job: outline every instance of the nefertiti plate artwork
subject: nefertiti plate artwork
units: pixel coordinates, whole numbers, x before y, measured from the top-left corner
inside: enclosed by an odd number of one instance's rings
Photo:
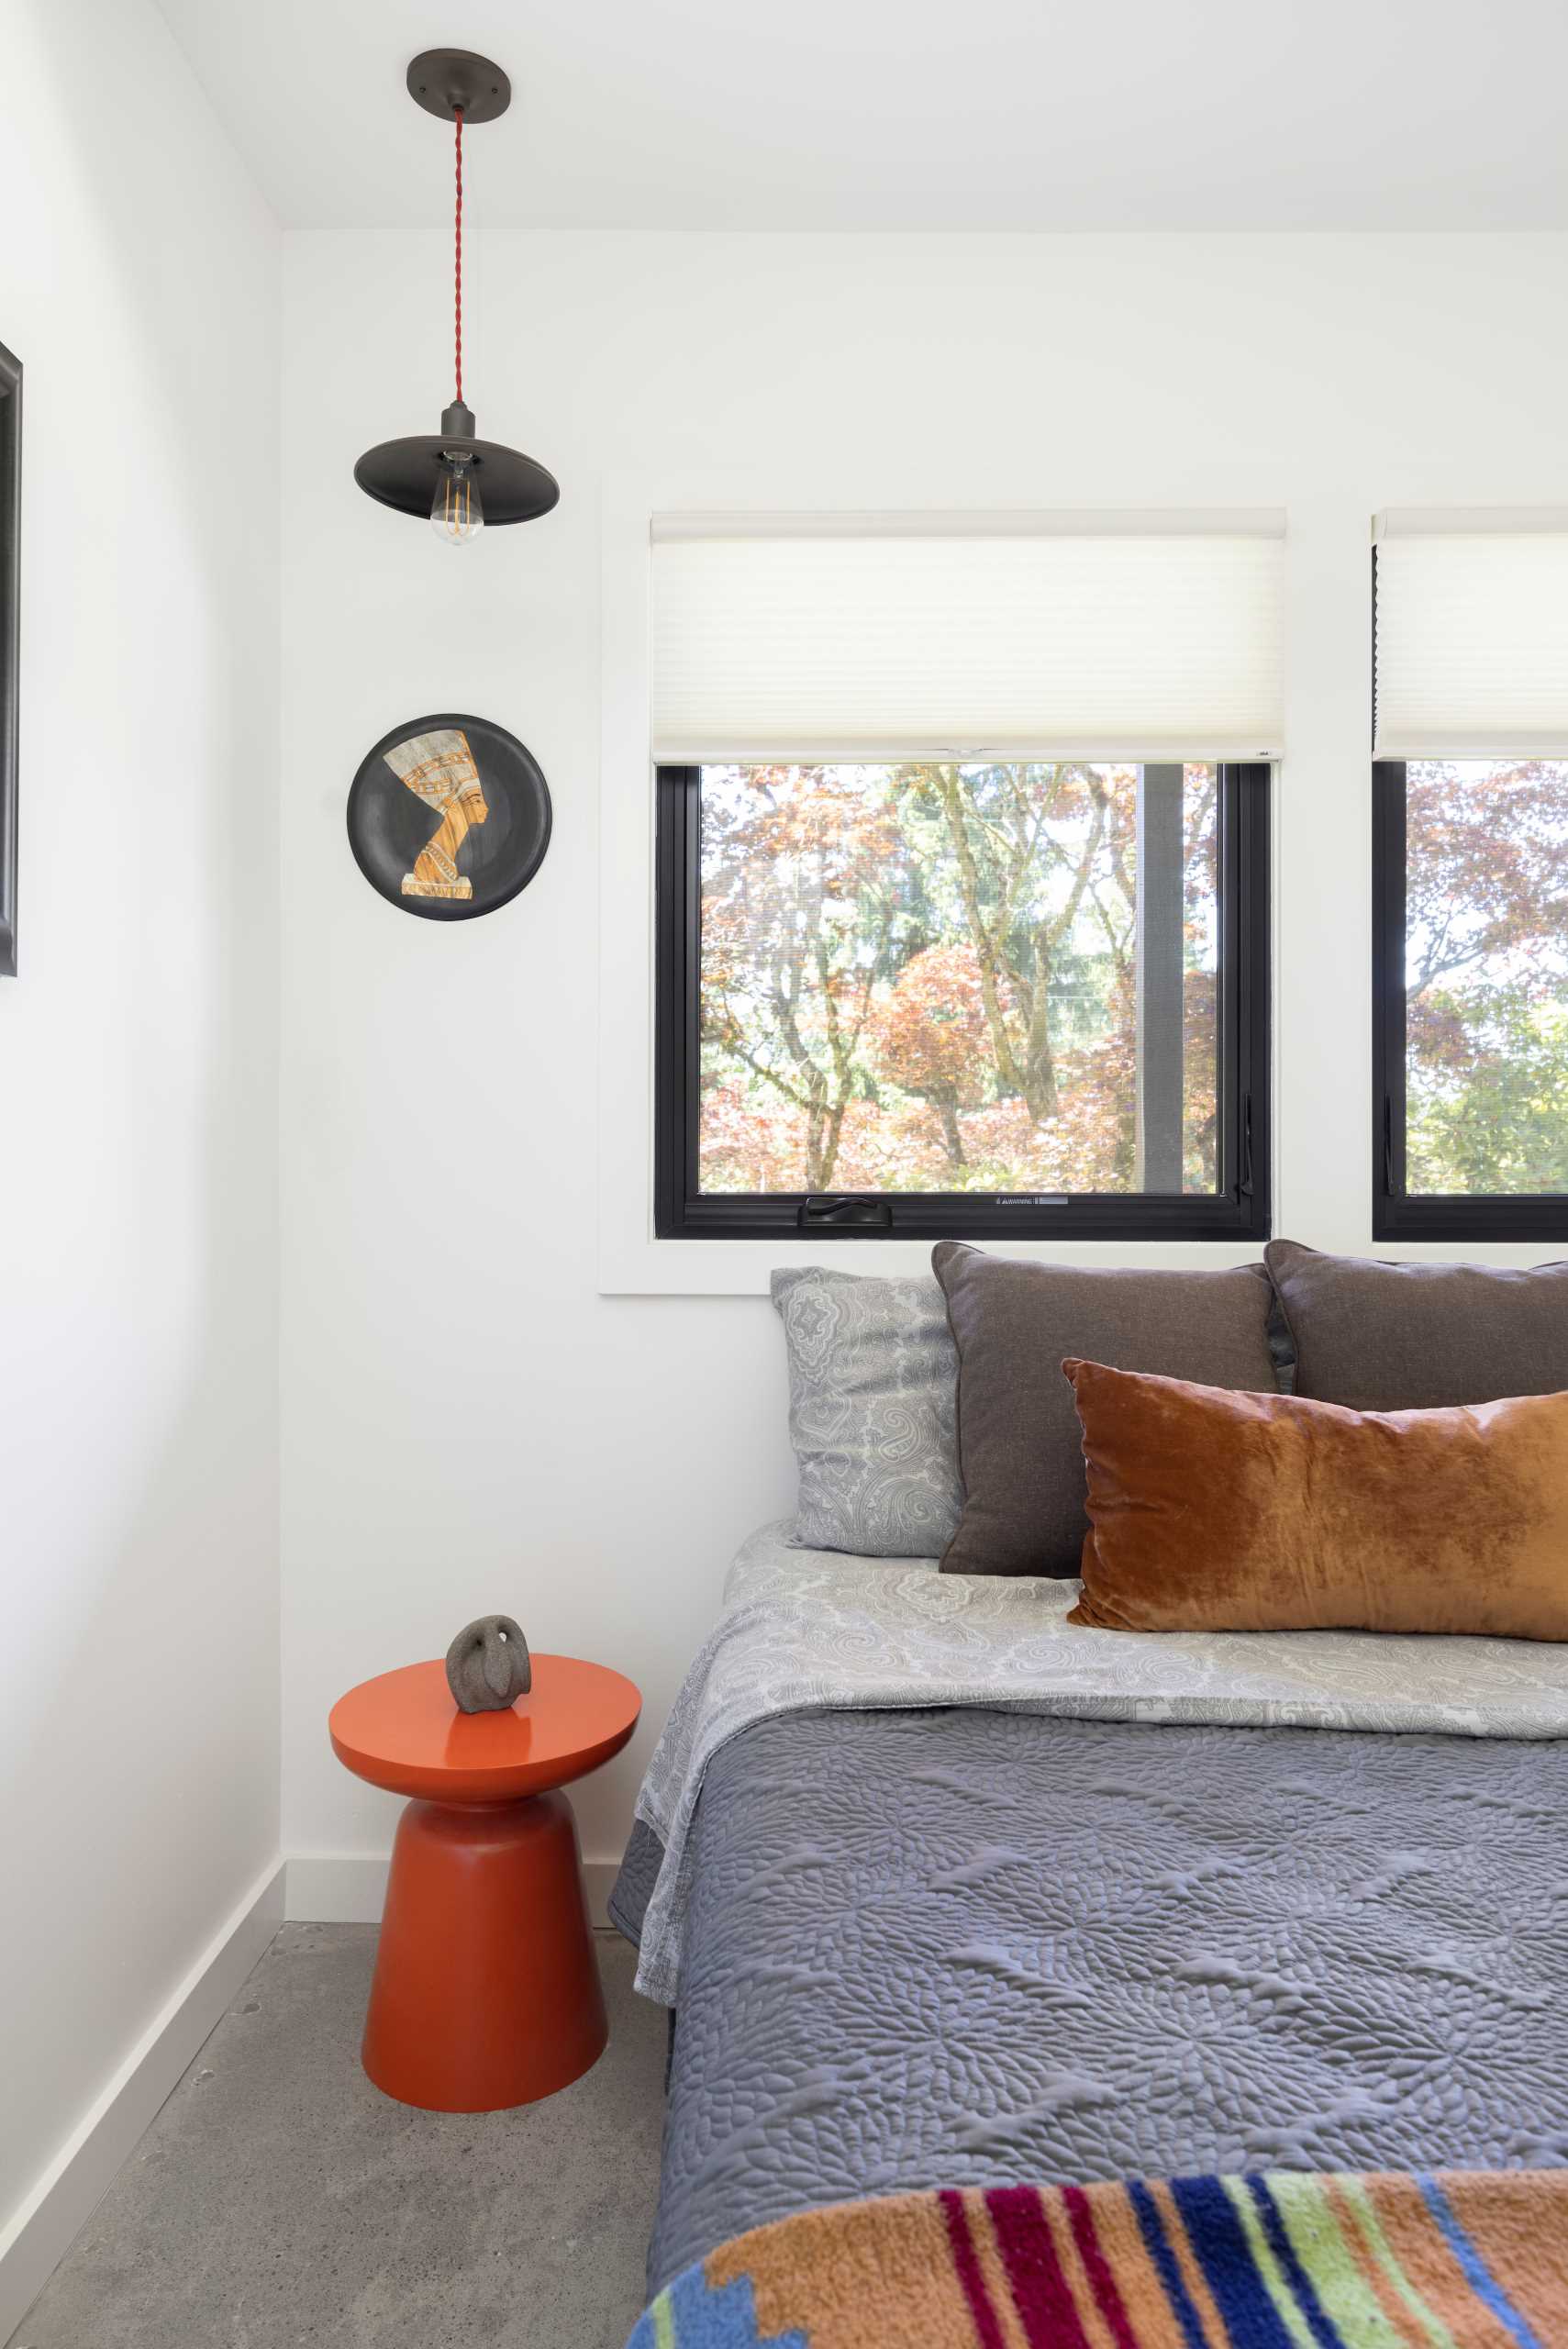
[[[384,736],[362,760],[348,796],[348,831],[355,860],[373,889],[403,911],[433,920],[461,920],[492,912],[517,895],[538,872],[550,841],[552,806],[543,774],[529,751],[516,737],[492,721],[459,714],[441,714],[409,721]]]

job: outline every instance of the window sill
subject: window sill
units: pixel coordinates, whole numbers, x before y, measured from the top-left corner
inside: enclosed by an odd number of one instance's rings
[[[598,1291],[605,1295],[766,1296],[773,1268],[825,1263],[851,1274],[907,1278],[929,1273],[932,1244],[929,1240],[832,1238],[817,1233],[731,1241],[717,1246],[706,1241],[636,1239],[603,1231],[601,1237]],[[998,1242],[993,1236],[975,1233],[973,1243],[1011,1257],[1087,1266],[1218,1270],[1261,1261],[1261,1241],[1081,1241]]]

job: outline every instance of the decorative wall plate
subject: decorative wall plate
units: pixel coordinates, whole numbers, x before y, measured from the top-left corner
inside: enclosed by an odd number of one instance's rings
[[[551,829],[551,802],[543,774],[527,748],[506,729],[481,718],[450,713],[422,718],[397,727],[375,745],[361,763],[348,796],[348,832],[356,863],[373,888],[399,909],[430,920],[462,920],[490,913],[517,896],[534,876],[547,851]]]

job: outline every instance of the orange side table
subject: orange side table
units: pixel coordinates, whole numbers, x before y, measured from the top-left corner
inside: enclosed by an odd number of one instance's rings
[[[571,1657],[534,1654],[531,1690],[508,1709],[465,1716],[454,1705],[440,1660],[407,1666],[360,1684],[333,1707],[328,1726],[334,1752],[349,1769],[373,1785],[409,1798],[396,1833],[362,2050],[364,2070],[374,2084],[395,2099],[427,2110],[483,2112],[533,2101],[571,2084],[593,2065],[607,2043],[607,2023],[587,1918],[575,1822],[562,1787],[608,1760],[627,1744],[639,1718],[640,1692],[617,1672]]]

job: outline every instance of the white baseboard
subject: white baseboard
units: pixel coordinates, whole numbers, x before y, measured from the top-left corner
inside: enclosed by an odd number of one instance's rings
[[[284,1870],[281,1860],[270,1864],[226,1920],[0,2232],[0,2342],[7,2341],[207,2036],[218,2023],[284,1919]]]
[[[294,1853],[286,1862],[285,1917],[292,1921],[378,1923],[382,1915],[389,1863],[388,1854]],[[607,1901],[621,1863],[618,1857],[603,1859],[584,1858],[583,1865],[590,1918],[595,1926],[608,1925]]]
[[[291,1921],[370,1924],[380,1922],[389,1866],[389,1855],[367,1854],[293,1853],[287,1858],[285,1875],[285,1918]]]

